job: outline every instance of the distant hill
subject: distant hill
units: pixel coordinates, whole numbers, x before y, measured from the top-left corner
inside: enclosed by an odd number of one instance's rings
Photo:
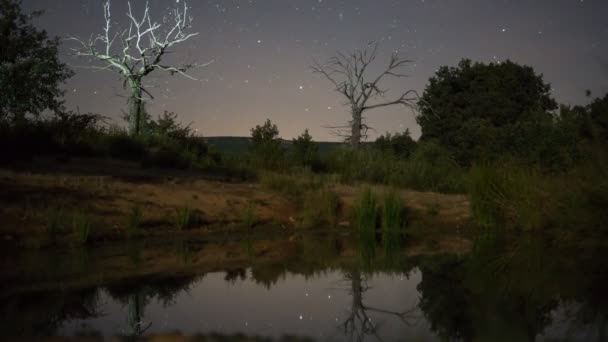
[[[217,151],[223,154],[233,156],[243,154],[247,152],[250,144],[251,138],[247,137],[221,136],[219,137],[207,137],[205,138],[209,145],[214,147],[213,148]],[[320,154],[326,154],[343,145],[342,143],[336,142],[317,142]],[[291,146],[291,140],[283,140],[286,146]]]

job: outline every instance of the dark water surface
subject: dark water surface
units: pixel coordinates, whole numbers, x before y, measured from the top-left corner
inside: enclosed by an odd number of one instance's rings
[[[407,253],[413,247],[404,245],[389,251],[374,242],[364,243],[348,238],[322,234],[318,236],[178,245],[164,249],[143,244],[102,251],[81,250],[40,252],[19,257],[18,262],[3,262],[2,308],[2,327],[5,337],[41,337],[58,336],[80,338],[87,336],[100,339],[117,336],[157,336],[177,333],[202,339],[211,336],[235,340],[250,336],[279,339],[335,341],[368,340],[399,341],[606,341],[608,337],[607,258],[601,247],[550,243],[538,237],[523,237],[515,242],[478,241],[468,253]]]

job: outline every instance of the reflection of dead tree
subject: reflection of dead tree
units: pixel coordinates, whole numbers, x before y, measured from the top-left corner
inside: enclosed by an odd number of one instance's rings
[[[370,312],[392,316],[397,318],[405,324],[409,326],[415,326],[421,318],[413,314],[417,311],[417,307],[401,312],[381,309],[363,305],[363,294],[370,288],[367,284],[367,280],[362,276],[360,271],[356,270],[345,274],[346,280],[350,281],[351,285],[352,302],[351,313],[342,325],[345,335],[352,341],[363,341],[367,335],[375,336],[379,341],[381,339],[378,333],[379,325],[374,323],[369,316]]]
[[[335,90],[347,99],[345,104],[350,106],[352,118],[347,126],[332,126],[326,127],[333,129],[335,134],[346,138],[353,148],[358,148],[362,138],[365,138],[370,127],[364,123],[363,113],[377,108],[398,105],[403,105],[411,109],[416,108],[416,102],[419,96],[414,90],[405,91],[398,97],[393,100],[376,101],[386,95],[387,91],[379,86],[385,78],[390,77],[402,78],[407,76],[401,70],[413,61],[401,57],[396,53],[392,54],[386,67],[381,73],[374,77],[369,77],[369,69],[376,59],[378,47],[378,43],[374,43],[362,50],[357,50],[349,54],[337,53],[337,55],[329,59],[325,66],[315,61],[312,68],[313,72],[321,74],[335,86]]]

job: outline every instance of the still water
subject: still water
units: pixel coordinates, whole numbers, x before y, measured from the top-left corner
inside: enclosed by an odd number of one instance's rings
[[[101,339],[113,337],[178,335],[203,339],[240,340],[246,337],[305,341],[438,341],[447,340],[482,341],[606,341],[608,331],[606,290],[608,283],[603,250],[588,250],[573,260],[570,247],[550,244],[536,237],[522,239],[516,244],[478,243],[467,253],[437,253],[407,254],[407,245],[388,252],[380,246],[367,246],[347,238],[323,235],[315,237],[191,244],[163,250],[155,246],[140,245],[102,251],[79,251],[23,256],[23,262],[13,267],[3,265],[2,328],[6,336],[39,338],[54,336]]]

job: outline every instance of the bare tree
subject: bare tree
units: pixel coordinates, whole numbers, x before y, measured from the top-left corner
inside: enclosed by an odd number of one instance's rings
[[[381,83],[386,77],[395,77],[400,78],[408,76],[401,71],[412,61],[401,57],[396,53],[392,53],[387,67],[378,75],[370,78],[369,69],[377,57],[378,43],[373,43],[363,50],[357,50],[350,54],[337,53],[337,55],[329,59],[325,66],[315,61],[312,68],[313,72],[321,74],[335,86],[335,90],[344,96],[348,100],[345,104],[350,106],[352,118],[347,126],[331,126],[326,128],[338,129],[337,134],[346,138],[353,148],[358,148],[362,138],[366,138],[367,132],[370,128],[364,121],[365,117],[363,115],[366,111],[393,105],[403,105],[410,108],[415,109],[418,96],[417,92],[413,90],[406,91],[394,100],[385,100],[387,90],[379,88]],[[339,129],[350,129],[345,133]]]
[[[103,7],[105,22],[103,33],[93,36],[87,41],[74,37],[69,37],[81,45],[73,50],[77,56],[92,58],[96,62],[101,62],[102,66],[93,66],[93,69],[110,70],[118,73],[123,81],[123,87],[129,90],[129,118],[131,134],[140,134],[142,129],[144,106],[144,93],[153,98],[149,91],[144,86],[143,79],[155,70],[168,71],[171,75],[176,74],[195,80],[197,80],[186,72],[193,67],[203,67],[209,64],[188,64],[177,66],[163,64],[163,59],[175,45],[185,42],[199,33],[190,32],[192,20],[188,13],[189,8],[185,0],[182,7],[177,7],[164,17],[161,23],[152,21],[149,5],[147,1],[142,18],[136,18],[132,10],[131,3],[127,1],[128,9],[127,18],[128,28],[124,29],[114,28],[111,12],[110,0],[107,0]]]

